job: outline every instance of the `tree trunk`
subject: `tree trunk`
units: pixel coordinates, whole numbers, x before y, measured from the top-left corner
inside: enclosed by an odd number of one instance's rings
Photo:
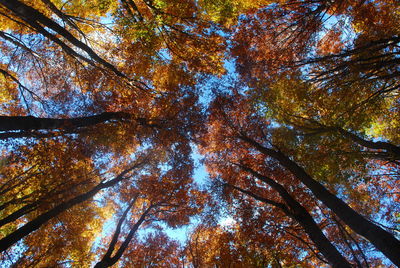
[[[47,17],[35,9],[17,0],[0,0],[0,4],[1,4],[14,13],[17,17],[21,19],[30,25],[40,33],[50,38],[49,34],[56,39],[56,37],[45,30],[40,24],[54,31],[62,36],[72,44],[78,48],[84,51],[95,61],[113,72],[118,76],[125,78],[127,77],[118,70],[111,64],[103,59],[98,55],[88,46],[84,43],[76,38],[68,31],[57,23],[51,19]],[[68,46],[60,40],[56,43],[62,42],[64,50],[67,46],[69,52],[74,50]],[[75,52],[74,54],[76,57],[77,53]]]
[[[264,176],[253,170],[249,168],[244,166],[239,166],[244,170],[250,173],[257,178],[266,183],[273,189],[278,192],[279,196],[284,200],[286,204],[289,208],[289,210],[285,210],[281,208],[284,213],[295,220],[300,224],[319,250],[333,267],[347,267],[351,268],[351,265],[342,255],[336,248],[327,238],[312,217],[308,211],[296,200],[292,197],[282,185],[269,178]]]
[[[33,202],[35,203],[27,204],[20,208],[16,211],[11,214],[0,220],[0,227],[17,220],[19,218],[28,213],[32,211],[38,206],[38,202]]]
[[[396,159],[400,159],[400,147],[388,142],[379,141],[375,142],[368,140],[362,138],[357,135],[345,130],[341,128],[336,128],[336,130],[344,136],[349,138],[353,141],[360,145],[370,149],[384,150],[388,153],[393,155]]]
[[[112,248],[113,249],[109,248],[109,249],[100,262],[99,262],[93,267],[96,268],[102,268],[109,267],[113,265],[118,262],[118,261],[122,256],[124,252],[128,246],[134,235],[140,226],[144,221],[147,215],[153,207],[151,206],[145,210],[142,214],[138,221],[132,227],[130,231],[124,241],[121,245],[118,250],[112,258],[111,256],[112,252],[117,241],[115,240],[114,244],[112,240],[111,244]],[[117,228],[118,234],[119,236],[119,231]],[[113,240],[115,237],[114,235]]]
[[[125,118],[129,118],[129,114],[124,113],[120,112],[105,112],[100,114],[91,116],[71,118],[66,119],[46,118],[39,118],[31,116],[0,116],[0,131],[21,131],[38,130],[61,129],[73,129],[81,127],[86,127],[91,126],[111,120],[120,120]]]
[[[114,186],[119,182],[126,179],[125,175],[132,170],[141,166],[144,162],[141,162],[122,172],[115,178],[107,182],[99,184],[86,193],[77,196],[65,202],[58,205],[46,212],[40,215],[0,240],[0,253],[6,250],[21,239],[27,235],[33,232],[39,228],[51,219],[57,216],[77,204],[87,201],[103,189]]]
[[[400,267],[400,241],[396,239],[393,235],[370,221],[351,208],[342,200],[332,193],[321,184],[315,180],[301,167],[280,151],[276,151],[263,146],[254,140],[242,134],[239,138],[251,145],[262,153],[277,160],[280,164],[288,170],[294,175],[305,185],[310,189],[315,196],[329,208],[346,224],[354,231],[368,240],[389,259],[396,265]]]

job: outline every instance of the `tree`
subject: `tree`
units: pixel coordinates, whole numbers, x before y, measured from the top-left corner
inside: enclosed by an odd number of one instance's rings
[[[125,175],[132,170],[140,166],[140,164],[144,164],[139,162],[139,164],[125,170],[114,178],[104,183],[102,182],[94,187],[89,191],[68,200],[57,205],[46,212],[40,215],[15,231],[9,234],[5,237],[1,239],[1,246],[0,250],[3,251],[7,249],[15,243],[30,233],[36,230],[42,225],[51,219],[75,205],[87,200],[91,198],[101,190],[105,188],[113,186],[124,179],[126,179]]]
[[[333,80],[341,79],[343,84],[373,80],[390,81],[396,83],[390,90],[394,90],[398,87],[396,81],[391,79],[398,75],[397,69],[398,59],[398,14],[392,10],[399,8],[394,6],[392,1],[376,1],[369,3],[362,1],[344,1],[340,2],[318,1],[309,1],[273,1],[268,5],[253,12],[242,19],[242,23],[238,25],[235,37],[235,44],[231,53],[238,58],[237,65],[244,78],[251,81],[250,74],[261,79],[261,72],[266,79],[273,78],[274,74],[292,72],[304,67],[306,74],[313,81],[326,81],[327,88]]]
[[[189,177],[177,180],[173,177],[177,174],[173,171],[158,177],[154,174],[137,181],[138,189],[130,189],[127,186],[123,191],[123,199],[133,195],[133,199],[123,213],[119,220],[115,231],[107,250],[101,259],[94,267],[110,267],[119,261],[125,251],[129,251],[130,240],[131,241],[141,225],[153,222],[164,222],[171,227],[175,227],[187,224],[189,217],[198,213],[201,211],[205,194],[190,188],[194,188]],[[132,222],[126,237],[122,241],[119,247],[115,247],[120,238],[122,230],[122,224],[126,219],[130,211],[132,214],[131,218],[136,218],[133,224]],[[134,210],[131,209],[135,206]]]
[[[399,12],[395,1],[334,1],[134,0],[61,1],[57,0],[0,0],[0,170],[0,240],[3,266],[46,266],[108,267],[112,265],[166,267],[183,265],[257,267],[306,266],[369,267],[389,264],[380,252],[397,264],[399,242],[394,234],[398,229],[399,126]],[[209,219],[196,227],[185,245],[169,239],[163,232],[164,227],[176,228],[193,223],[192,218],[208,215]],[[197,148],[202,152],[212,181],[208,187],[201,187],[193,181]]]
[[[240,168],[248,172],[249,172],[260,180],[268,184],[273,189],[278,192],[278,194],[284,201],[286,205],[270,200],[264,198],[252,193],[253,192],[248,191],[233,185],[227,185],[242,193],[250,196],[263,203],[272,205],[282,210],[285,214],[298,222],[304,229],[310,238],[332,266],[337,267],[351,267],[350,263],[346,260],[334,246],[325,236],[312,217],[305,208],[290,195],[283,186],[276,182],[272,179],[264,176],[253,170],[245,166],[240,166]]]
[[[225,97],[221,97],[217,99],[211,109],[209,134],[205,138],[207,146],[205,152],[216,154],[210,159],[222,159],[226,163],[239,163],[248,157],[253,161],[257,161],[256,168],[262,168],[265,166],[278,164],[292,175],[312,192],[315,197],[325,205],[355,232],[369,240],[375,247],[381,251],[393,262],[397,262],[398,249],[399,241],[389,232],[368,220],[356,211],[349,207],[346,203],[309,175],[306,170],[289,157],[284,144],[274,144],[272,140],[267,138],[270,136],[269,131],[268,124],[264,119],[260,118],[250,105],[246,105],[246,98],[240,100],[240,94],[236,94],[233,98]],[[251,172],[255,175],[260,176],[265,181],[261,174],[254,172],[251,168],[246,170]],[[274,169],[271,166],[267,172],[271,173]],[[231,175],[225,172],[228,177],[224,180],[228,180]],[[229,131],[225,128],[221,126],[229,126]],[[215,172],[216,166],[211,169]],[[236,107],[240,107],[239,111]],[[274,183],[272,179],[270,183]],[[275,203],[275,206],[280,206]]]
[[[116,1],[89,3],[63,3],[56,1],[2,1],[1,6],[2,50],[1,81],[7,90],[3,106],[7,108],[2,116],[2,138],[6,139],[5,144],[16,151],[17,155],[7,155],[4,159],[10,166],[4,166],[2,184],[5,195],[2,199],[2,216],[4,249],[28,235],[28,252],[37,254],[34,263],[51,264],[49,258],[36,258],[54,252],[61,259],[68,259],[68,255],[45,247],[34,245],[37,232],[44,233],[58,228],[56,218],[64,219],[76,206],[93,207],[100,210],[103,205],[93,205],[93,198],[102,191],[107,204],[112,192],[108,188],[117,188],[121,181],[126,180],[124,169],[128,170],[133,157],[139,155],[151,155],[146,168],[142,167],[139,172],[156,174],[158,165],[176,169],[175,182],[188,185],[192,164],[189,156],[191,135],[199,129],[202,116],[194,87],[194,76],[203,73],[222,73],[222,67],[209,69],[209,61],[222,66],[221,56],[223,43],[219,35],[207,30],[214,26],[196,17],[199,11],[192,1],[179,5],[135,1]],[[181,213],[184,219],[193,213],[186,210],[174,209],[174,215]],[[80,165],[91,167],[90,171],[71,168]],[[112,23],[111,27],[102,21],[108,14]],[[76,228],[74,241],[85,230]],[[73,224],[63,222],[65,228],[75,228]],[[195,197],[189,203],[195,211]],[[163,213],[163,220],[174,222]],[[14,103],[6,102],[13,98],[17,99]],[[189,191],[189,187],[181,186],[185,191]],[[104,38],[96,37],[101,32]],[[77,156],[67,161],[70,155]],[[193,111],[193,118],[187,115]],[[185,14],[176,12],[183,9]],[[21,221],[25,224],[19,229]],[[103,207],[110,209],[108,204]]]
[[[250,89],[246,93],[264,115],[275,127],[260,131],[257,138],[249,136],[241,138],[255,149],[273,158],[297,176],[311,178],[329,183],[330,189],[345,187],[345,197],[366,194],[350,189],[356,187],[371,187],[374,183],[389,186],[387,193],[395,194],[385,212],[363,206],[357,206],[368,214],[379,214],[396,213],[396,177],[398,173],[398,135],[393,132],[398,130],[398,19],[392,1],[376,1],[369,3],[362,1],[350,2],[302,1],[298,2],[278,1],[244,17],[237,27],[231,52],[237,59],[236,63],[241,79]],[[391,223],[396,224],[396,218],[384,217]],[[390,259],[396,261],[395,252]],[[324,199],[329,195],[319,195]],[[398,243],[392,235],[393,243]],[[384,198],[381,194],[376,200]],[[361,225],[354,223],[354,227]]]

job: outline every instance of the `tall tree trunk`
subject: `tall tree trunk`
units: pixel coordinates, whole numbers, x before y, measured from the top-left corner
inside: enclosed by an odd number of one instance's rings
[[[26,214],[27,214],[32,211],[38,206],[39,202],[35,202],[33,203],[27,204],[15,211],[11,214],[0,220],[0,227],[1,227],[16,220]]]
[[[37,130],[60,129],[75,129],[81,127],[86,127],[91,126],[111,120],[119,120],[129,118],[129,114],[121,112],[105,112],[100,114],[96,115],[81,117],[62,119],[52,118],[41,118],[30,116],[0,116],[0,131],[22,131]]]
[[[302,129],[302,128],[308,131],[312,131],[312,134],[315,134],[327,132],[336,132],[340,134],[345,138],[349,139],[359,145],[366,148],[376,150],[384,150],[386,154],[390,155],[390,157],[396,159],[400,159],[400,147],[396,145],[389,142],[379,141],[375,142],[370,140],[365,139],[359,135],[353,133],[340,127],[332,127],[323,125],[318,123],[319,127],[313,128],[312,127],[296,126]]]
[[[140,226],[144,221],[146,217],[150,211],[153,207],[154,206],[151,206],[145,210],[142,214],[138,221],[133,225],[124,241],[121,245],[117,251],[114,256],[111,257],[112,254],[119,235],[120,234],[120,230],[124,216],[121,219],[117,227],[116,231],[110,244],[109,248],[106,253],[101,260],[93,267],[98,268],[104,268],[109,267],[113,265],[118,262],[118,261],[122,256],[124,252],[127,248],[134,235]],[[125,216],[126,218],[126,214],[124,212]]]
[[[57,196],[57,195],[65,193],[67,190],[63,189],[58,191],[55,190],[63,184],[59,184],[56,188],[45,194],[38,199],[31,203],[26,204],[17,210],[10,214],[0,220],[0,228],[5,225],[12,222],[36,209],[40,204],[45,202],[46,198],[50,196]],[[18,200],[22,200],[29,198],[30,196],[34,196],[34,192],[30,194],[17,199],[14,199],[8,202],[7,202],[0,206],[0,210],[5,208],[9,205],[12,204],[16,204],[15,201]],[[68,191],[70,191],[80,185],[87,183],[87,181],[83,181],[85,182],[75,184],[71,186],[68,190]]]
[[[393,155],[396,159],[400,159],[400,147],[388,142],[379,141],[375,142],[368,140],[362,138],[357,135],[338,127],[338,128],[335,129],[344,136],[350,139],[360,145],[370,149],[384,150],[388,153]]]
[[[0,253],[6,250],[21,239],[27,235],[33,232],[39,228],[51,219],[57,216],[63,212],[74,206],[90,199],[100,191],[103,189],[114,186],[121,181],[127,178],[125,175],[134,169],[138,168],[144,164],[144,161],[142,161],[130,168],[125,170],[113,179],[108,181],[104,183],[100,183],[89,191],[83,194],[77,196],[69,200],[58,205],[46,212],[40,215],[8,235],[0,240]]]
[[[266,183],[279,194],[280,197],[285,201],[286,205],[289,209],[282,208],[281,206],[278,206],[285,214],[299,223],[310,238],[314,242],[316,246],[323,255],[333,267],[351,267],[351,265],[346,259],[327,238],[312,217],[308,211],[296,200],[295,200],[283,186],[272,179],[265,176],[257,172],[250,168],[245,166],[239,165],[240,168],[250,173],[257,178],[262,181]]]
[[[30,25],[40,33],[50,38],[52,36],[51,40],[55,41],[54,38],[58,39],[59,43],[65,49],[66,47],[70,48],[66,51],[72,52],[76,51],[72,49],[63,42],[57,38],[52,34],[44,29],[40,24],[48,28],[62,36],[72,44],[78,48],[84,51],[95,61],[113,72],[118,76],[126,78],[126,76],[122,73],[114,66],[102,58],[94,52],[91,48],[81,41],[76,38],[68,31],[57,23],[51,19],[47,17],[35,9],[17,0],[0,0],[0,4],[1,4],[8,9],[13,12],[16,16],[24,21]],[[77,56],[76,52],[71,55]],[[84,58],[83,56],[79,58]]]
[[[288,170],[305,185],[310,189],[317,199],[324,203],[329,208],[346,224],[355,232],[364,237],[368,240],[389,259],[396,265],[400,267],[400,241],[396,239],[393,235],[370,221],[351,208],[342,200],[332,193],[321,184],[310,176],[305,170],[283,153],[263,146],[254,140],[244,135],[238,137],[252,146],[262,153],[277,160],[280,164]]]

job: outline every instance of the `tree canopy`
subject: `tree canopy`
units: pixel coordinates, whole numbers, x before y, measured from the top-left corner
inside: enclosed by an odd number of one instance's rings
[[[269,0],[245,1],[221,0],[89,0],[0,0],[0,266],[9,267],[374,267],[400,267],[400,6],[396,0],[350,1]],[[200,179],[198,170],[205,167],[205,178]],[[172,236],[172,232],[180,232],[181,240]]]

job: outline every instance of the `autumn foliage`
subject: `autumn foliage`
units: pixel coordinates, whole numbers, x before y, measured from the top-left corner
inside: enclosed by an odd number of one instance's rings
[[[83,1],[39,0],[0,0],[0,267],[352,267],[400,267],[400,187],[400,4],[390,0],[315,1],[153,0],[105,0]]]

